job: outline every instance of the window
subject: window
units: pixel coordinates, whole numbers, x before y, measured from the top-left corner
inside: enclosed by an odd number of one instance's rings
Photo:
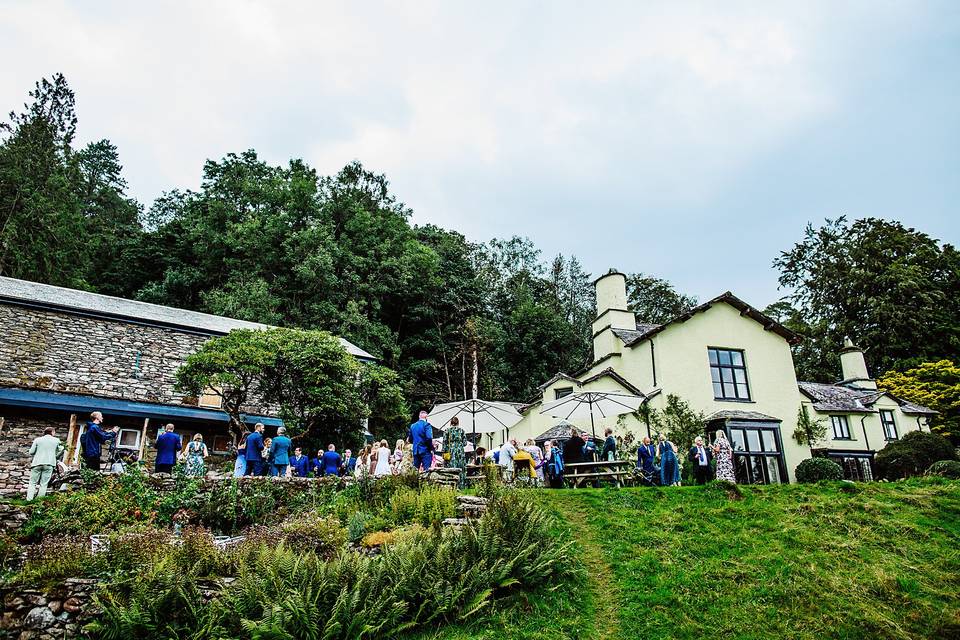
[[[710,347],[708,351],[712,382],[715,398],[721,400],[733,400],[750,401],[750,396],[743,351],[738,350],[722,349]]]
[[[842,467],[844,475],[844,479],[854,481],[865,482],[873,480],[872,469],[872,455],[862,454],[838,453],[830,453],[828,457]]]
[[[786,467],[780,445],[779,427],[766,427],[738,425],[729,428],[729,437],[734,453],[734,469],[737,482],[743,484],[774,484],[787,482]]]
[[[563,388],[559,388],[555,389],[555,399],[559,399],[567,396],[573,393],[573,387],[565,387]]]
[[[131,429],[121,429],[118,434],[117,445],[119,447],[129,449],[139,449],[141,433],[139,430]]]
[[[889,410],[880,410],[880,417],[883,428],[885,439],[889,441],[898,439],[898,434],[893,411]]]
[[[232,437],[228,435],[217,435],[213,436],[212,449],[213,453],[229,453],[231,449]]]
[[[847,416],[843,415],[835,415],[830,417],[833,433],[833,439],[839,439],[848,440],[852,439],[850,432]]]

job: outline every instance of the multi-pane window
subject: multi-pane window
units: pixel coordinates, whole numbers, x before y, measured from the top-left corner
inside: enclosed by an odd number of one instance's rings
[[[847,416],[843,415],[830,416],[830,419],[833,431],[833,439],[845,439],[847,440],[852,439],[851,436]]]
[[[873,480],[871,460],[871,456],[867,455],[843,454],[833,454],[828,457],[840,465],[843,470],[845,480],[865,482]]]
[[[750,400],[750,394],[743,351],[727,349],[709,348],[708,350],[712,382],[715,398],[723,400]]]
[[[565,387],[563,388],[559,388],[555,389],[555,399],[559,399],[567,396],[573,393],[573,387]]]
[[[880,416],[886,440],[894,440],[898,439],[898,434],[893,411],[887,410],[880,410]]]
[[[787,482],[786,467],[780,444],[779,429],[768,427],[756,427],[736,426],[729,429],[730,440],[734,453],[734,462],[735,476],[738,483],[747,484],[770,484]]]

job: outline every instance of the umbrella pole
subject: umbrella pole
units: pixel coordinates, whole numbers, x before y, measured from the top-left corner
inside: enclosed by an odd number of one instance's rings
[[[592,407],[593,402],[591,400],[590,404],[590,408],[591,426],[593,438],[595,439],[596,437],[594,422],[593,408]]]
[[[477,447],[476,440],[475,419],[476,413],[472,413],[472,442],[474,445],[474,457],[476,457],[476,449]]]

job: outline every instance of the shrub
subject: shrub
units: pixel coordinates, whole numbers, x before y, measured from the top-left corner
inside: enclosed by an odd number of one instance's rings
[[[16,578],[16,583],[28,585],[41,585],[62,580],[69,577],[84,577],[94,575],[99,568],[97,564],[98,557],[92,554],[87,540],[56,536],[47,538],[40,544],[28,548],[24,565]]]
[[[395,541],[396,535],[394,532],[378,531],[380,532],[373,532],[363,537],[361,545],[367,548],[379,547],[391,543]]]
[[[366,533],[366,527],[367,523],[372,517],[369,513],[362,511],[357,511],[352,514],[348,522],[347,529],[347,537],[350,542],[355,543],[360,541]]]
[[[933,476],[939,476],[951,479],[960,479],[960,461],[950,460],[942,460],[932,464],[926,471],[924,475]]]
[[[395,493],[391,501],[391,511],[396,524],[403,524],[418,523],[426,527],[439,524],[444,518],[451,517],[455,514],[455,491],[449,488],[426,485],[418,492],[412,489],[404,488]]]
[[[798,482],[805,483],[816,482],[824,480],[843,480],[843,470],[841,466],[827,458],[816,457],[804,460],[796,467],[795,472],[796,478]]]
[[[280,527],[280,538],[293,549],[314,551],[318,556],[328,558],[334,556],[345,544],[347,537],[347,533],[336,518],[322,517],[316,514],[309,514],[283,523]]]
[[[929,432],[911,431],[900,440],[889,444],[878,452],[875,459],[878,476],[891,480],[920,475],[935,462],[957,460],[957,454],[948,440],[942,436]]]

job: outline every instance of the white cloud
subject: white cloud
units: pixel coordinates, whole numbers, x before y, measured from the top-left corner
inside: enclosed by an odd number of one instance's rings
[[[483,239],[495,234],[543,234],[549,247],[562,248],[544,225],[575,224],[581,242],[601,242],[604,224],[666,209],[707,206],[772,151],[830,115],[848,108],[842,71],[861,23],[874,39],[925,13],[909,3],[892,6],[822,3],[611,3],[509,2],[474,4],[441,2],[317,3],[219,1],[200,3],[110,4],[14,2],[3,5],[0,48],[8,65],[0,92],[0,106],[17,108],[36,79],[63,70],[77,93],[82,139],[110,138],[119,146],[132,192],[146,202],[166,188],[198,187],[203,160],[252,147],[273,163],[300,155],[328,174],[354,158],[390,177],[399,196],[415,209],[418,222],[435,221]]]

